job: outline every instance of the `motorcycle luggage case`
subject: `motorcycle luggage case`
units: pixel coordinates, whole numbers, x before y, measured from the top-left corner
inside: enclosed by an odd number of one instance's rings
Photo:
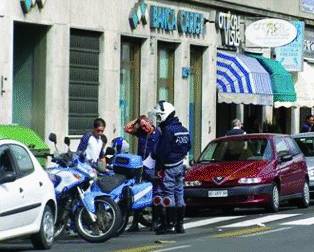
[[[133,210],[142,209],[148,207],[152,205],[152,183],[148,182],[143,182],[134,185],[130,187],[132,195],[132,208]]]
[[[125,153],[121,154],[117,154],[114,159],[113,164],[113,169],[115,173],[120,174],[127,176],[127,178],[138,178],[141,176],[143,164],[142,165],[142,160],[141,156]]]

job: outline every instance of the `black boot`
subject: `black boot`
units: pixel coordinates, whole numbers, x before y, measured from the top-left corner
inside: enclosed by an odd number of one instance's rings
[[[183,227],[185,211],[185,207],[178,207],[176,212],[176,221],[177,219],[176,223],[175,228],[176,233],[185,233],[184,227]]]
[[[139,222],[140,217],[140,213],[139,211],[135,211],[133,215],[133,218],[132,223],[130,227],[127,231],[128,232],[138,232],[139,230],[138,224]]]
[[[171,233],[175,231],[176,217],[176,207],[168,207],[166,208],[167,224],[167,232]]]
[[[167,223],[166,212],[164,208],[165,207],[159,206],[161,207],[157,208],[157,215],[159,220],[159,224],[156,230],[155,229],[155,234],[157,235],[166,234],[167,230]]]
[[[161,208],[161,206],[160,205],[156,206],[153,205],[152,208],[152,225],[151,229],[152,231],[156,231],[160,222],[160,215],[159,217],[158,212],[160,212],[159,208]]]

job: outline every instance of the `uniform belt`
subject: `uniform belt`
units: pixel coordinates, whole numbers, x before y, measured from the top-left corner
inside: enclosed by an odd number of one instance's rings
[[[183,164],[183,160],[181,160],[175,163],[164,164],[165,169],[173,168],[178,166],[182,164]]]

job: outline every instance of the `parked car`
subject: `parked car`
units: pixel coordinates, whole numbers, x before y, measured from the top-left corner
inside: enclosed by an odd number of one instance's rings
[[[47,249],[51,247],[54,239],[54,227],[57,211],[54,187],[47,174],[42,168],[38,161],[27,147],[23,144],[17,141],[0,138],[0,241],[23,236],[30,236],[31,241],[35,248],[42,249]]]
[[[304,154],[308,170],[309,178],[309,186],[311,197],[313,197],[314,195],[314,132],[311,132],[307,133],[303,133],[297,134],[292,136],[296,142],[303,153]]]
[[[309,206],[309,179],[306,165],[304,157],[294,140],[290,136],[271,134],[249,134],[244,135],[231,136],[219,138],[209,143],[195,164],[187,171],[185,179],[185,193],[187,208],[190,210],[202,207],[237,207],[260,206],[264,207],[274,212],[278,211],[281,202],[288,199],[299,207],[305,208]]]

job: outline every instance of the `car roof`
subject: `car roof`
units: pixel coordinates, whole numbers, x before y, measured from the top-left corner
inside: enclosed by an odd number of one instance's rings
[[[235,140],[240,139],[238,140],[244,139],[242,140],[249,139],[271,139],[275,137],[286,137],[290,135],[281,134],[271,133],[255,133],[253,134],[243,134],[237,135],[225,136],[218,138],[217,138],[213,141],[220,141],[231,140]]]
[[[292,135],[293,138],[299,138],[310,137],[314,137],[314,132],[308,132],[304,133],[300,133]]]

